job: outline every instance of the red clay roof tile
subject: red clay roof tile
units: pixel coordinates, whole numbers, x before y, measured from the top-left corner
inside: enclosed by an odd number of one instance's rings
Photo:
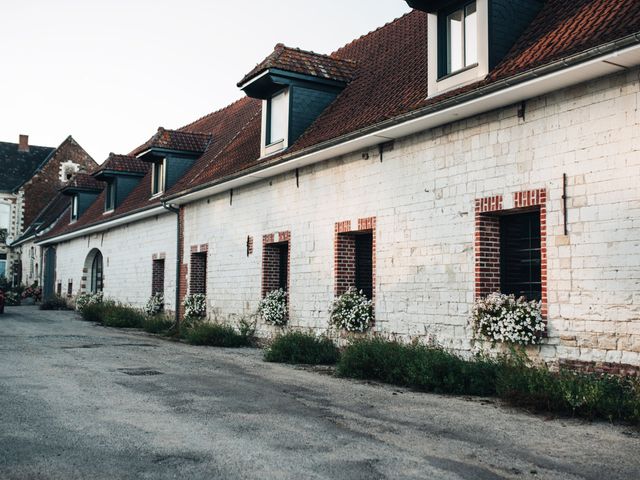
[[[239,87],[244,84],[261,73],[271,68],[275,68],[290,72],[297,73],[342,82],[349,82],[353,77],[356,65],[353,61],[348,59],[338,58],[309,51],[288,47],[282,44],[276,44],[274,51],[245,76],[238,84]]]

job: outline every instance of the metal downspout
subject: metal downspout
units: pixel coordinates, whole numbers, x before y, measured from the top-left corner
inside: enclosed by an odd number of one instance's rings
[[[175,323],[178,327],[180,322],[179,314],[180,292],[180,273],[181,259],[180,236],[180,209],[163,201],[161,206],[165,209],[176,214],[176,262],[175,285]]]

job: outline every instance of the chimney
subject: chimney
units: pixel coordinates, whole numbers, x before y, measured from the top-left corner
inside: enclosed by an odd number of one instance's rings
[[[28,135],[20,134],[19,136],[19,140],[18,151],[21,152],[29,152]]]

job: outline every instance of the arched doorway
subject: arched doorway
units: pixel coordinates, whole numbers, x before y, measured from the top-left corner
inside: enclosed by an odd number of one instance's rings
[[[103,275],[104,271],[103,264],[103,257],[101,252],[97,249],[94,249],[89,252],[85,261],[85,271],[87,275],[88,284],[86,285],[88,292],[95,293],[103,291]]]

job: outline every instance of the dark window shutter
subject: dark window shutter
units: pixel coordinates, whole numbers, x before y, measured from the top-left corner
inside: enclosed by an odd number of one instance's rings
[[[355,235],[355,286],[358,291],[362,291],[367,298],[371,299],[373,291],[373,261],[372,257],[373,237],[371,233]]]
[[[500,276],[502,293],[525,297],[530,300],[541,300],[541,246],[540,223],[540,213],[536,211],[520,214],[503,216],[500,220]]]

